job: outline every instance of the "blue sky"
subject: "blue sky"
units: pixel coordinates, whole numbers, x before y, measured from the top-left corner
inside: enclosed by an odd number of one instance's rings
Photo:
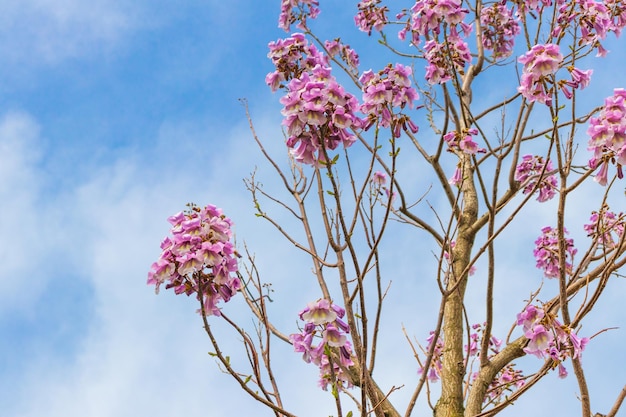
[[[147,270],[158,254],[158,244],[168,231],[167,216],[182,209],[187,202],[217,204],[235,220],[238,239],[245,239],[257,254],[263,272],[283,294],[296,294],[292,299],[282,295],[283,307],[276,311],[280,323],[295,324],[295,314],[308,300],[307,289],[293,272],[299,256],[266,225],[256,219],[242,180],[258,165],[259,175],[270,174],[251,139],[239,97],[247,98],[258,130],[275,156],[283,154],[279,98],[264,85],[264,75],[272,69],[267,57],[267,43],[285,34],[276,27],[280,2],[247,0],[170,2],[162,0],[4,0],[0,6],[0,255],[0,403],[4,417],[94,417],[271,415],[240,393],[234,383],[221,374],[207,353],[210,349],[192,300],[163,292],[158,298],[145,283]],[[333,413],[331,397],[315,387],[316,371],[283,346],[285,365],[279,373],[288,381],[285,394],[300,416],[312,416]],[[380,377],[387,386],[417,379],[414,367],[392,357]],[[621,49],[598,81],[598,101],[610,93],[624,57]],[[411,360],[396,317],[385,336],[390,346]],[[319,25],[326,32],[340,21],[351,23],[352,8],[322,9],[333,21]],[[574,378],[563,381],[548,379],[545,386],[557,386],[576,411]],[[626,376],[620,369],[606,378],[606,404],[616,395]],[[597,314],[615,325],[624,324],[625,314],[607,307]],[[603,352],[621,352],[622,333],[613,332],[605,338],[611,342]],[[398,275],[412,271],[414,263],[390,255]],[[423,340],[433,320],[413,325],[415,334]],[[589,359],[599,378],[608,361]],[[397,242],[419,245],[417,238],[398,233]],[[433,310],[426,302],[412,311],[420,317]],[[620,303],[623,285],[609,297],[608,303]],[[365,36],[352,29],[347,38],[356,43]],[[536,403],[528,402],[516,410],[532,410]],[[521,280],[525,271],[505,271]],[[237,349],[236,340],[225,341],[226,348]],[[544,392],[544,411],[553,410]],[[389,312],[401,314],[401,304]],[[403,291],[410,284],[397,283]],[[509,242],[512,251],[520,248]]]

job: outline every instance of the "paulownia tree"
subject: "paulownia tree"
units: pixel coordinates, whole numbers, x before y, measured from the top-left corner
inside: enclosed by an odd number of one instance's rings
[[[282,382],[273,367],[271,346],[277,342],[290,344],[311,365],[319,368],[320,386],[334,397],[337,415],[411,416],[429,414],[415,404],[429,404],[436,417],[491,416],[508,407],[551,371],[577,380],[582,417],[593,416],[589,387],[581,360],[585,346],[606,328],[589,335],[580,328],[626,262],[625,215],[609,206],[623,197],[620,187],[626,156],[626,90],[618,88],[597,108],[580,99],[593,80],[591,65],[602,65],[605,37],[618,34],[626,24],[626,3],[622,0],[524,0],[508,1],[427,0],[396,2],[365,0],[356,4],[354,24],[375,43],[359,52],[381,66],[363,69],[358,52],[338,38],[324,40],[311,29],[321,11],[317,0],[282,0],[279,24],[289,35],[270,43],[268,56],[276,69],[265,77],[271,90],[280,94],[285,138],[290,158],[288,167],[266,151],[248,115],[252,135],[286,193],[280,197],[265,190],[253,175],[246,180],[257,214],[310,259],[312,273],[298,278],[315,280],[318,291],[299,315],[299,327],[279,329],[270,318],[268,287],[248,250],[234,248],[230,219],[217,206],[192,206],[169,218],[172,234],[161,243],[162,254],[150,271],[147,282],[198,298],[204,327],[222,369],[238,381],[244,391],[280,416],[295,416],[279,393]],[[385,304],[394,301],[394,287],[386,273],[387,246],[400,226],[418,235],[423,249],[432,254],[430,266],[417,261],[414,276],[392,278],[431,280],[435,292],[414,295],[415,300],[438,298],[439,308],[432,311],[430,336],[406,333],[406,342],[416,355],[403,359],[414,369],[415,381],[399,381],[393,388],[378,385],[374,371]],[[497,300],[496,285],[507,282],[500,265],[513,260],[497,251],[508,229],[516,225],[537,231],[527,250],[535,256],[536,279],[529,279],[518,300]],[[210,326],[219,319],[231,326],[245,346],[248,362],[230,360]],[[242,296],[258,326],[251,333],[230,317],[224,303]],[[265,209],[267,205],[287,213],[301,229],[298,233]],[[494,313],[497,303],[519,304],[518,315],[503,318]],[[467,288],[484,296],[484,305],[468,314]],[[534,369],[519,369],[514,362],[526,354],[538,357]],[[396,386],[412,392],[402,408],[394,401]],[[606,413],[615,416],[626,394],[626,386]],[[551,224],[532,222],[539,206]],[[416,249],[397,245],[394,251],[410,258]],[[494,326],[511,325],[509,334],[494,335]],[[592,208],[582,220],[579,214],[581,201]]]

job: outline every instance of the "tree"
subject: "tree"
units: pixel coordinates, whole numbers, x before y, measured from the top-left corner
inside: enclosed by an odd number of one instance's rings
[[[362,69],[359,54],[339,38],[324,41],[311,29],[320,12],[317,0],[282,0],[279,26],[289,33],[294,25],[297,32],[269,44],[269,56],[276,69],[265,77],[269,88],[282,94],[285,138],[291,160],[287,168],[265,150],[248,114],[252,136],[286,192],[287,198],[267,192],[253,174],[246,181],[258,217],[267,220],[282,236],[310,258],[312,274],[297,278],[315,280],[319,291],[299,314],[300,329],[281,329],[274,325],[268,308],[272,295],[250,252],[234,248],[230,219],[217,206],[192,206],[170,218],[173,233],[161,243],[162,255],[151,268],[147,282],[198,298],[200,315],[220,367],[238,381],[243,390],[280,416],[295,416],[281,396],[271,348],[276,341],[288,343],[320,372],[320,386],[332,394],[338,415],[422,416],[416,405],[421,397],[437,417],[494,416],[530,390],[551,371],[565,377],[571,368],[578,385],[582,417],[593,416],[589,389],[581,359],[585,347],[607,328],[582,336],[581,326],[626,264],[625,215],[610,208],[622,195],[619,186],[626,157],[626,90],[618,88],[598,107],[590,108],[582,91],[592,83],[592,65],[606,55],[605,37],[618,34],[626,24],[626,4],[620,0],[497,2],[437,0],[408,1],[404,9],[375,0],[358,2],[354,23],[379,45],[362,51],[389,62],[376,69]],[[404,332],[415,357],[402,358],[418,375],[408,402],[401,408],[393,400],[399,385],[384,388],[377,383],[375,367],[381,360],[378,349],[386,305],[394,302],[394,288],[385,272],[390,256],[415,256],[416,248],[394,244],[394,233],[403,227],[420,238],[420,252],[430,254],[430,265],[416,261],[415,276],[393,278],[428,280],[433,291],[414,295],[416,300],[438,298],[440,307],[432,313],[433,330],[426,339]],[[499,250],[513,225],[524,225],[537,236],[534,243],[523,241],[536,260],[536,277],[525,282],[517,300],[504,297],[497,289],[507,285],[504,271],[516,258]],[[212,320],[223,320],[239,335],[247,352],[247,366],[233,364],[212,330]],[[241,296],[257,322],[254,332],[230,318],[222,303]],[[269,203],[293,216],[301,231],[291,230],[264,209]],[[537,356],[534,369],[520,368],[514,362],[527,354]],[[517,316],[502,317],[497,310],[502,303],[516,306]],[[606,413],[615,416],[626,394],[626,386]],[[469,288],[484,299],[480,308],[466,300]],[[538,207],[551,223],[543,225],[532,222]],[[585,220],[576,215],[584,205],[591,208]],[[496,335],[494,329],[510,325],[508,334]]]

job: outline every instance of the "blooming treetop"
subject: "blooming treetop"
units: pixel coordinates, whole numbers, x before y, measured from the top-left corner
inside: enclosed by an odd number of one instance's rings
[[[436,325],[420,354],[414,347],[419,381],[404,415],[410,415],[424,385],[441,381],[441,400],[432,407],[437,417],[489,415],[499,412],[551,370],[558,368],[559,377],[567,376],[565,362],[570,360],[580,387],[584,417],[590,417],[589,396],[580,358],[591,338],[578,336],[581,321],[595,305],[609,279],[626,261],[625,215],[612,212],[607,202],[612,183],[608,169],[615,164],[617,180],[623,178],[622,166],[626,163],[626,91],[618,87],[601,108],[580,116],[575,96],[591,85],[593,73],[586,56],[606,57],[608,51],[602,46],[610,32],[618,36],[626,24],[626,3],[621,0],[556,0],[500,1],[412,0],[404,7],[378,0],[364,0],[356,3],[354,23],[358,31],[381,38],[378,42],[402,62],[384,62],[377,68],[362,68],[359,53],[340,39],[320,40],[310,27],[322,11],[318,0],[281,0],[278,26],[290,35],[270,42],[268,56],[275,68],[264,80],[272,92],[280,92],[287,147],[292,158],[293,184],[264,150],[295,202],[294,208],[267,193],[254,179],[247,182],[258,216],[269,220],[288,240],[311,257],[321,295],[299,313],[300,333],[284,334],[270,322],[265,302],[271,302],[253,264],[243,285],[231,239],[231,221],[213,206],[195,207],[171,217],[172,235],[162,242],[162,254],[150,271],[147,283],[175,289],[175,293],[198,294],[205,315],[221,316],[217,304],[241,292],[258,323],[259,348],[241,327],[223,316],[242,338],[253,370],[246,378],[232,368],[228,357],[222,356],[207,323],[206,327],[222,364],[248,393],[280,415],[290,415],[282,403],[268,357],[271,336],[290,343],[305,361],[319,368],[319,386],[326,390],[330,385],[338,412],[342,416],[341,394],[352,398],[363,415],[400,416],[389,396],[373,379],[383,301],[387,295],[382,284],[384,253],[380,250],[390,217],[428,233],[439,248],[435,280],[442,300]],[[557,206],[555,224],[537,228],[539,236],[528,250],[534,257],[538,276],[557,281],[558,293],[546,302],[539,299],[540,288],[530,293],[513,322],[519,337],[502,341],[493,335],[496,248],[505,228],[531,203],[533,196],[547,208]],[[605,198],[580,229],[588,235],[589,249],[577,248],[565,225],[565,209],[576,189],[593,176],[605,189]],[[485,108],[472,102],[473,83],[489,71],[508,71],[518,82]],[[464,293],[479,272],[487,279],[485,321],[470,327]],[[301,243],[260,208],[259,195],[281,205],[302,224],[306,241]],[[416,148],[415,168],[406,188],[400,181],[400,145]],[[574,163],[579,127],[587,122],[589,156],[583,164]],[[526,354],[536,356],[545,364],[537,373],[523,372],[512,361]],[[310,225],[307,196],[316,194],[323,226]],[[443,211],[429,200],[433,182],[447,205]],[[430,221],[413,209],[425,200],[437,220]],[[501,112],[502,127],[494,130],[485,119],[496,111]],[[428,187],[424,194],[415,196],[415,176]],[[570,309],[580,291],[587,291],[575,314]],[[337,285],[329,285],[328,270],[338,271]],[[259,363],[264,363],[271,389],[262,380]],[[369,303],[375,304],[374,320],[367,314]],[[505,110],[518,105],[513,121]],[[353,387],[361,388],[361,397],[347,393]],[[474,265],[486,258],[485,270]],[[342,174],[348,178],[342,188],[339,178]],[[250,380],[261,392],[248,387]],[[535,110],[543,117],[530,118]]]

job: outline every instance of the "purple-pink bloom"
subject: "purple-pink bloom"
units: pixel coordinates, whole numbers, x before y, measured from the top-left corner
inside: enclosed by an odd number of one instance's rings
[[[528,305],[522,312],[517,314],[517,326],[523,326],[524,333],[529,330],[544,317],[544,313],[543,309],[539,309],[532,305]]]
[[[370,36],[373,29],[380,32],[387,22],[386,14],[388,10],[387,6],[379,7],[381,0],[362,0],[357,5],[359,11],[354,20],[357,27],[362,31],[368,33]]]
[[[191,204],[188,210],[169,217],[168,222],[172,225],[171,236],[165,238],[161,244],[162,253],[158,261],[153,263],[149,272],[147,283],[154,286],[157,292],[161,284],[166,283],[166,289],[173,288],[176,294],[196,294],[205,307],[205,315],[219,315],[218,303],[222,301],[227,302],[242,287],[238,275],[237,254],[230,240],[232,223],[230,219],[223,215],[221,210],[211,204],[201,208]]]
[[[558,185],[557,177],[553,174],[548,174],[554,169],[550,161],[544,162],[542,156],[524,155],[521,161],[516,168],[514,179],[519,182],[524,188],[522,193],[528,194],[534,191],[538,191],[537,201],[544,202],[551,199],[555,196]]]
[[[321,299],[316,302],[309,303],[305,309],[299,313],[300,318],[305,321],[318,325],[333,322],[337,317],[337,313],[332,309],[329,301],[325,299]]]
[[[532,354],[540,358],[544,357],[554,337],[544,326],[539,324],[533,327],[525,332],[525,336],[529,339],[528,345],[523,349],[525,353]]]
[[[588,150],[592,151],[593,155],[589,161],[589,165],[591,169],[600,168],[596,175],[595,180],[601,185],[606,185],[608,181],[608,174],[609,164],[616,164],[617,170],[618,178],[623,178],[622,165],[626,164],[626,90],[622,89],[615,89],[613,96],[606,98],[604,107],[598,116],[590,119],[587,133],[590,137],[588,144]]]
[[[324,342],[333,347],[340,347],[344,346],[347,339],[345,333],[330,324],[329,324],[322,333]]]
[[[512,10],[507,8],[505,2],[497,2],[488,7],[483,7],[481,11],[480,22],[483,27],[482,36],[483,47],[488,50],[492,50],[494,58],[501,59],[509,57],[513,53],[514,39],[521,31],[518,22],[519,18],[514,18]]]
[[[326,390],[328,383],[334,383],[340,390],[351,386],[351,378],[345,373],[344,369],[353,366],[352,358],[352,348],[347,336],[349,332],[348,325],[339,319],[345,315],[345,310],[325,299],[321,299],[317,301],[309,303],[306,308],[299,313],[300,319],[306,322],[300,334],[290,334],[289,338],[294,347],[294,351],[303,353],[303,359],[308,363],[312,363],[319,367],[320,373],[320,387]],[[331,361],[327,354],[330,349],[333,353]],[[331,380],[331,375],[335,376],[335,380]],[[319,341],[317,345],[313,343]],[[331,363],[333,367],[331,372]]]
[[[607,205],[604,205],[599,212],[593,211],[590,219],[590,223],[584,225],[584,229],[590,237],[596,240],[597,244],[603,249],[608,250],[615,248],[617,244],[621,239],[624,232],[625,224],[625,217],[624,213],[615,214],[614,212],[610,211]]]
[[[373,184],[381,185],[385,185],[386,181],[386,174],[380,171],[376,171],[373,175],[371,180]]]
[[[524,64],[521,81],[518,90],[529,102],[537,101],[551,106],[553,88],[546,90],[546,84],[551,81],[549,77],[557,72],[563,60],[563,56],[560,52],[559,46],[555,44],[539,44],[532,47],[530,51],[518,58],[518,62]]]
[[[536,267],[543,270],[546,277],[551,278],[557,278],[560,272],[559,265],[559,251],[558,234],[557,230],[550,227],[543,227],[542,234],[535,242],[535,247],[533,254],[536,260]],[[571,274],[573,258],[577,251],[571,238],[564,239],[566,260],[565,264],[566,270],[566,274]],[[567,230],[564,229],[564,234],[567,234]]]

